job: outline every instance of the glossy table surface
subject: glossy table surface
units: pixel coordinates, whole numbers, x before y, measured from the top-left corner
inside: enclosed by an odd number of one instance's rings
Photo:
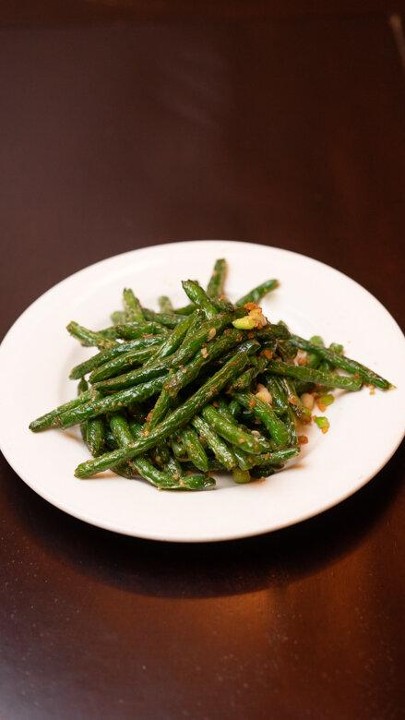
[[[3,334],[28,304],[56,282],[90,263],[124,251],[173,240],[220,238],[245,240],[297,251],[337,267],[371,291],[402,324],[405,318],[404,271],[405,104],[404,43],[400,7],[383,3],[326,3],[323,15],[310,3],[199,3],[129,2],[24,3],[0,10],[0,112],[1,330]],[[163,544],[119,536],[87,525],[64,514],[34,494],[2,459],[0,467],[1,527],[0,600],[0,716],[3,720],[94,719],[181,720],[252,719],[392,720],[403,717],[404,612],[404,444],[384,469],[355,496],[319,517],[283,531],[248,540],[202,545]]]

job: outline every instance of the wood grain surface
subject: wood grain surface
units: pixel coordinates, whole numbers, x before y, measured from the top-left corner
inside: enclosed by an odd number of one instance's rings
[[[240,239],[293,250],[326,262],[351,276],[374,294],[401,324],[405,318],[404,279],[405,177],[405,77],[389,17],[402,11],[399,3],[327,3],[321,14],[314,4],[218,3],[196,4],[194,14],[187,3],[92,2],[60,3],[33,2],[0,9],[0,245],[1,331],[3,335],[25,307],[49,287],[80,268],[114,254],[167,241],[203,238]],[[35,495],[2,459],[0,467],[0,715],[3,720],[182,720],[302,720],[400,720],[405,710],[402,700],[404,566],[404,446],[364,489],[336,508],[298,526],[256,539],[209,545],[167,545],[122,537],[91,527],[60,512]]]

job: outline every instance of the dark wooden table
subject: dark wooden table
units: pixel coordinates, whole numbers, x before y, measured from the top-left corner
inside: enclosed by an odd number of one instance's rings
[[[315,4],[128,2],[52,2],[10,3],[0,9],[1,329],[4,333],[22,310],[48,287],[82,267],[119,252],[176,239],[231,238],[278,246],[310,255],[350,275],[377,296],[400,323],[404,318],[405,77],[401,65],[400,17],[399,3],[326,3],[321,15]],[[168,545],[117,536],[72,519],[35,495],[1,460],[0,717],[4,720],[134,719],[139,720],[246,720],[392,720],[405,716],[401,696],[404,663],[403,606],[404,446],[362,491],[329,512],[293,528],[255,539],[211,545]]]

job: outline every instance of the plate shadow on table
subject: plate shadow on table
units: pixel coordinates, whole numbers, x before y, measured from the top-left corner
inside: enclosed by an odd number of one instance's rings
[[[128,592],[158,597],[187,598],[210,597],[248,593],[273,586],[281,586],[317,572],[330,563],[334,563],[353,551],[382,520],[399,493],[405,457],[404,441],[391,460],[375,478],[353,496],[331,509],[314,518],[288,528],[257,537],[216,543],[165,543],[123,536],[88,525],[58,510],[37,495],[21,481],[3,459],[6,479],[4,489],[13,521],[19,525],[25,543],[32,543],[40,553],[51,554],[54,561],[63,563],[71,572],[88,575],[91,582],[111,585]]]

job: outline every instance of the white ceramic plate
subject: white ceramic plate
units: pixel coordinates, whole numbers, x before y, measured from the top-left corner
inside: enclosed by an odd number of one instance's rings
[[[0,436],[2,449],[11,466],[35,492],[65,512],[97,526],[133,536],[168,541],[214,541],[252,536],[294,524],[332,507],[359,489],[385,465],[403,438],[405,419],[405,339],[395,321],[380,303],[353,280],[320,262],[288,251],[246,243],[226,241],[192,241],[151,247],[113,257],[80,271],[49,290],[24,312],[5,337],[0,353],[0,372],[3,379]],[[206,284],[214,262],[220,256],[229,261],[228,294],[233,300],[269,277],[277,277],[282,285],[263,303],[266,314],[274,321],[285,320],[292,330],[306,337],[320,333],[327,342],[343,342],[346,354],[363,362],[396,384],[396,390],[342,394],[328,410],[331,428],[325,436],[314,426],[310,431],[310,441],[295,464],[266,480],[242,486],[220,477],[216,491],[196,493],[160,492],[143,481],[131,481],[107,473],[92,480],[77,480],[73,469],[89,455],[74,430],[33,434],[27,429],[30,420],[76,395],[76,384],[67,379],[70,368],[94,352],[80,347],[66,332],[65,326],[72,318],[95,329],[108,325],[110,312],[120,307],[122,287],[132,286],[145,305],[155,307],[158,294],[167,294],[181,305],[186,301],[179,281],[193,277]]]

